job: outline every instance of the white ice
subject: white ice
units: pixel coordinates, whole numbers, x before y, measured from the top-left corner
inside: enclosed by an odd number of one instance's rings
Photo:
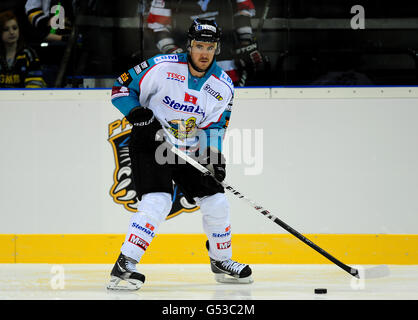
[[[242,299],[267,300],[308,300],[319,299],[342,300],[418,300],[418,266],[389,265],[391,273],[388,277],[377,279],[357,280],[334,265],[280,265],[252,264],[254,284],[220,284],[215,282],[209,265],[149,264],[138,265],[138,270],[146,276],[146,282],[140,290],[133,292],[123,292],[107,291],[105,287],[109,278],[109,273],[113,266],[109,264],[0,264],[0,300],[74,300],[180,300],[238,300]],[[314,293],[314,288],[326,288],[329,293],[320,295]],[[355,266],[360,268],[369,266]]]

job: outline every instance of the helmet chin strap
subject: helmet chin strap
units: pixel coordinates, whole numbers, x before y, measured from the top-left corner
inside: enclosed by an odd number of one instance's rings
[[[187,54],[188,60],[188,61],[193,69],[198,72],[205,72],[210,69],[210,68],[214,62],[215,59],[213,58],[211,63],[206,69],[202,69],[196,66],[196,65],[193,61],[191,57],[190,53]]]

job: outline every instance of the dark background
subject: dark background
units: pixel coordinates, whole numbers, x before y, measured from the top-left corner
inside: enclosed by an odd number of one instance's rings
[[[255,77],[246,82],[248,86],[356,85],[418,85],[418,2],[400,0],[396,1],[374,0],[367,1],[333,0],[277,0],[271,2],[263,28],[257,39],[261,50],[269,58],[271,65],[269,76]],[[77,30],[74,45],[69,46],[68,42],[50,43],[46,47],[41,39],[37,38],[24,13],[24,0],[6,1],[0,2],[0,11],[11,9],[18,15],[23,33],[28,44],[37,51],[40,58],[47,83],[49,87],[57,86],[56,81],[60,68],[64,68],[64,77],[58,87],[107,87],[109,82],[125,70],[158,53],[149,31],[141,28],[141,19],[145,19],[149,9],[150,1],[123,0],[115,1],[103,0],[87,1],[79,1],[73,22]],[[365,29],[352,30],[350,22],[354,15],[350,9],[355,5],[362,5],[365,10]],[[265,9],[265,0],[253,0],[257,12],[256,17],[252,19],[253,28],[256,33],[259,20]],[[72,48],[66,65],[63,61],[67,46]],[[86,79],[94,80],[87,83]]]

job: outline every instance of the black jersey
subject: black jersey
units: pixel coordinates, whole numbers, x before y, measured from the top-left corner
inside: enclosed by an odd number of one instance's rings
[[[0,87],[5,88],[39,88],[46,87],[42,74],[39,58],[37,56],[34,50],[28,47],[25,47],[17,52],[13,63],[9,66],[4,56],[0,56]]]

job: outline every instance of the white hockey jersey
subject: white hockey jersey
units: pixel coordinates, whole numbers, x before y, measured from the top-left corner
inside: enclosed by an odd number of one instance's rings
[[[180,54],[158,55],[139,64],[124,73],[116,80],[112,89],[112,104],[126,116],[134,108],[140,106],[151,109],[163,127],[167,138],[174,144],[183,149],[191,150],[195,147],[201,147],[213,146],[222,151],[222,141],[229,122],[233,100],[234,90],[233,83],[227,74],[214,62],[203,78],[198,78],[191,75],[188,68],[186,52]]]

